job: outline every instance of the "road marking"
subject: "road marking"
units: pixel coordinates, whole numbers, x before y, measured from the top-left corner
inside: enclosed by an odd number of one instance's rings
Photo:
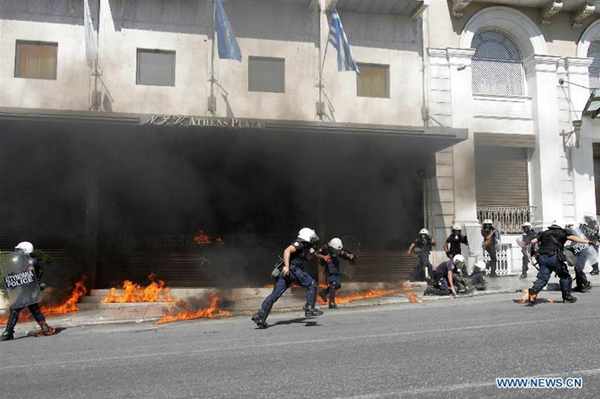
[[[408,331],[391,333],[356,336],[340,337],[271,343],[252,346],[245,345],[241,346],[218,348],[210,348],[193,350],[162,352],[157,352],[146,354],[140,354],[94,358],[68,360],[52,362],[34,363],[20,365],[4,366],[0,366],[0,370],[12,370],[20,368],[28,368],[97,362],[170,356],[180,356],[191,355],[210,352],[244,350],[248,350],[264,348],[294,345],[324,343],[353,340],[367,340],[379,338],[384,338],[407,335],[460,331],[469,330],[486,329],[543,323],[569,322],[587,320],[599,319],[600,315],[571,318],[562,318],[516,322],[512,322],[492,324],[476,326],[466,326],[451,328],[422,330],[418,331]]]
[[[337,397],[337,399],[376,399],[390,397],[400,397],[403,395],[415,395],[431,393],[441,393],[453,391],[469,390],[469,389],[489,387],[496,387],[496,381],[491,382],[467,383],[451,385],[444,385],[432,387],[420,388],[368,394],[355,396],[351,396]],[[575,375],[590,376],[600,375],[600,369],[588,369],[586,370],[575,370],[552,374],[537,376],[513,377],[516,378],[552,378],[568,376],[570,377]]]

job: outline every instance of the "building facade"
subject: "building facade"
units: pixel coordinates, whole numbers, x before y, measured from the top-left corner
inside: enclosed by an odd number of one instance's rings
[[[99,288],[127,279],[141,280],[154,271],[172,285],[242,285],[263,283],[275,255],[302,226],[314,226],[323,237],[342,236],[364,255],[354,278],[366,281],[399,280],[414,263],[404,252],[423,225],[431,229],[440,247],[453,223],[461,223],[472,237],[478,237],[480,220],[488,217],[501,222],[505,247],[503,273],[511,273],[517,260],[515,234],[524,220],[542,228],[557,218],[573,222],[596,211],[594,145],[600,138],[596,119],[581,116],[591,88],[600,85],[594,56],[600,51],[600,24],[594,2],[577,1],[313,0],[229,1],[223,2],[243,55],[241,62],[219,59],[214,50],[213,2],[185,0],[90,0],[90,8],[98,45],[98,67],[87,64],[83,0],[9,1],[0,4],[0,108],[2,184],[1,204],[3,219],[1,247],[7,249],[26,237],[58,256],[68,252]],[[328,43],[330,11],[336,5],[361,73],[337,72],[336,51]],[[584,119],[577,148],[574,135],[559,135],[574,130],[573,121]],[[437,250],[432,261],[441,262],[445,255]]]

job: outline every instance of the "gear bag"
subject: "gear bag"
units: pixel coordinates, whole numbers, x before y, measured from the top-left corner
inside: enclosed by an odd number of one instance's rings
[[[31,257],[19,251],[11,254],[4,254],[0,255],[0,272],[2,276],[2,282],[3,286],[6,291],[11,308],[21,308],[39,302],[42,296],[34,268],[30,265]]]

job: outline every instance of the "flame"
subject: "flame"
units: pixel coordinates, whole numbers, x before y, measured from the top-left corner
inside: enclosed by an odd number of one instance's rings
[[[260,291],[257,287],[254,291],[254,295],[259,295],[260,293]]]
[[[178,321],[205,318],[213,319],[215,318],[228,317],[232,316],[232,313],[218,308],[219,297],[211,293],[210,299],[210,303],[208,308],[199,309],[195,311],[191,309],[189,305],[184,305],[182,310],[175,312],[165,311],[162,318],[155,323],[157,324],[163,324]]]
[[[264,288],[274,288],[274,284],[267,284],[262,287]]]
[[[219,245],[223,245],[225,244],[223,238],[221,237],[216,237],[215,239],[215,243]]]
[[[524,296],[518,301],[522,304],[524,304],[528,303],[529,299],[529,295],[528,292],[525,292]]]
[[[212,244],[212,242],[211,237],[205,234],[203,230],[199,230],[197,234],[194,239],[194,240],[198,245],[203,246]]]
[[[124,281],[121,294],[117,294],[115,288],[111,288],[109,293],[102,301],[102,303],[115,303],[138,302],[168,302],[173,301],[169,294],[169,288],[165,287],[165,283],[163,280],[159,280],[155,274],[150,274],[148,277],[151,282],[147,287],[143,287],[128,280]]]
[[[372,290],[361,293],[353,294],[345,296],[340,296],[336,297],[336,304],[344,304],[360,300],[380,297],[392,295],[397,293],[402,290],[396,289],[391,289],[389,290]],[[318,295],[317,299],[320,304],[327,304]]]
[[[411,291],[407,293],[408,298],[410,303],[415,303],[422,302],[422,300],[413,292]]]
[[[84,283],[89,279],[86,275],[82,275],[81,279],[76,284],[69,298],[66,299],[62,304],[53,306],[47,305],[42,305],[40,308],[42,312],[45,316],[70,313],[78,311],[77,303],[82,296],[86,295],[88,291]],[[32,315],[29,313],[21,313],[20,319],[23,321],[27,321],[32,319]],[[5,325],[8,319],[8,315],[4,316],[0,316],[0,324]]]

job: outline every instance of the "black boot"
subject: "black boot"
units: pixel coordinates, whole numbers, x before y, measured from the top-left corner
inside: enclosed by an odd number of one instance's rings
[[[522,279],[526,279],[527,277],[527,273],[525,272],[521,274],[519,278]]]
[[[0,337],[0,341],[6,341],[14,339],[14,332],[11,330],[6,329],[2,334]]]
[[[267,325],[266,320],[267,318],[269,313],[261,309],[261,310],[257,311],[259,312],[253,316],[252,316],[251,320],[257,324],[257,325],[260,329],[264,329],[268,328],[268,323]]]
[[[318,316],[323,315],[323,312],[319,309],[317,309],[308,305],[305,305],[304,309],[305,311],[305,317],[309,318]]]
[[[577,300],[577,298],[572,296],[570,293],[568,294],[563,294],[563,303],[575,303]]]
[[[336,289],[333,287],[330,288],[329,299],[329,309],[338,309],[338,307],[336,303],[335,302]]]
[[[590,275],[599,275],[600,273],[600,271],[598,263],[592,265],[592,269],[593,269],[590,273]]]
[[[528,291],[528,299],[529,303],[533,306],[534,305],[537,298],[537,292],[534,288],[530,288]]]
[[[327,289],[323,289],[319,291],[319,295],[323,302],[327,302],[327,298],[329,289],[329,286]]]
[[[39,324],[41,330],[40,331],[38,334],[38,337],[44,336],[48,336],[52,335],[56,333],[56,329],[50,326],[44,321]]]

